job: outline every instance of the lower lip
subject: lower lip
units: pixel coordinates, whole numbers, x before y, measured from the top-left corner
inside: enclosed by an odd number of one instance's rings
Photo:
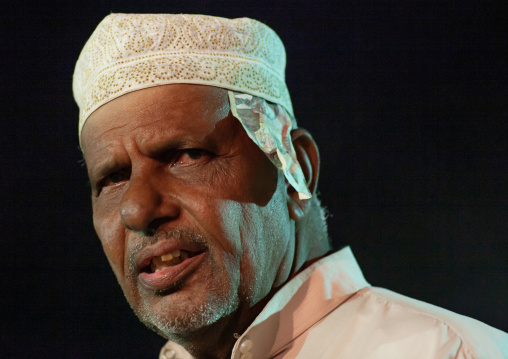
[[[193,271],[205,258],[206,252],[187,259],[177,265],[163,269],[153,273],[141,272],[138,277],[141,283],[146,289],[154,291],[166,289],[167,288],[181,279]]]

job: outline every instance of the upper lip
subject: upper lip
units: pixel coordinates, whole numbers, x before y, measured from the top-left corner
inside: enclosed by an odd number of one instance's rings
[[[162,239],[156,243],[146,247],[136,254],[135,259],[138,274],[146,267],[150,265],[151,260],[155,257],[160,256],[178,249],[190,252],[203,252],[205,248],[203,248],[197,244],[184,242],[180,240],[168,239]]]

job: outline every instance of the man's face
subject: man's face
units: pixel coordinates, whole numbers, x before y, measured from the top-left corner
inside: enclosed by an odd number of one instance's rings
[[[288,215],[286,188],[283,177],[256,145],[250,140],[238,121],[230,114],[226,91],[214,87],[194,85],[165,85],[133,92],[122,96],[102,106],[89,117],[82,133],[82,143],[91,183],[94,225],[108,259],[128,301],[141,320],[155,327],[165,335],[188,333],[207,326],[230,314],[243,315],[273,289],[286,281],[293,263],[294,247],[294,226]]]

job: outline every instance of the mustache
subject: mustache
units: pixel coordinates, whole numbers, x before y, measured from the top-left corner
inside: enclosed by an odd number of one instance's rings
[[[207,241],[205,236],[201,233],[189,230],[175,229],[158,232],[151,236],[140,236],[139,240],[130,248],[128,249],[129,253],[129,269],[133,272],[136,267],[136,255],[148,246],[155,244],[161,241],[170,240],[181,240],[187,243],[190,243],[198,247],[201,252],[207,249]]]

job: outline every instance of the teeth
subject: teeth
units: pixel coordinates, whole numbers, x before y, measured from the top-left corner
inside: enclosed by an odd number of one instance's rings
[[[181,254],[179,249],[177,249],[173,251],[162,256],[161,257],[162,261],[168,261],[172,260],[172,259],[180,256],[180,254]]]
[[[158,257],[154,257],[150,263],[150,267],[152,272],[157,272],[163,269],[176,265],[180,263],[184,260],[189,258],[189,253],[185,251],[181,251],[178,249]]]
[[[166,254],[162,256],[161,257],[162,261],[169,261],[173,259],[173,254],[171,253],[167,253],[169,254]]]

